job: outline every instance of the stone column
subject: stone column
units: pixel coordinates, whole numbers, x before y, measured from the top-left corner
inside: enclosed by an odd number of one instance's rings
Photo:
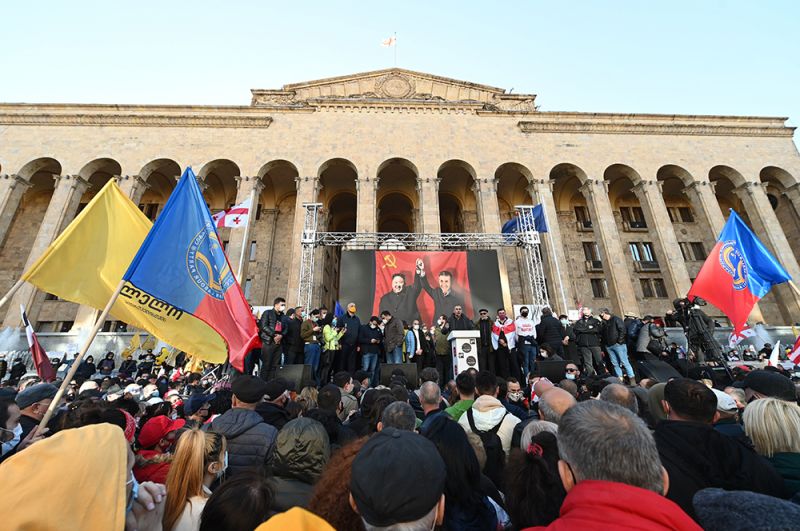
[[[421,208],[421,226],[417,227],[416,231],[428,234],[436,234],[441,232],[438,193],[441,178],[417,178],[417,186]]]
[[[235,201],[237,205],[249,199],[253,191],[255,191],[255,195],[248,220],[248,227],[232,228],[230,232],[228,245],[226,252],[233,271],[240,283],[243,290],[245,283],[249,262],[249,241],[253,240],[252,228],[255,221],[257,210],[260,191],[263,187],[263,181],[257,176],[255,177],[237,177],[237,195]],[[246,254],[241,273],[238,270],[239,265],[243,248]],[[244,241],[245,233],[249,232],[248,241]]]
[[[656,251],[659,261],[659,265],[663,274],[666,286],[671,298],[678,297],[685,297],[691,285],[687,268],[679,247],[676,235],[663,198],[660,182],[653,180],[642,180],[633,187],[633,191],[638,198],[643,211],[650,235],[654,236]]]
[[[497,188],[497,179],[493,178],[479,178],[475,179],[472,189],[476,194],[478,214],[482,232],[487,233],[500,234],[501,228],[499,206],[496,192]],[[512,302],[508,270],[506,264],[504,248],[498,248],[497,253],[503,303],[506,308],[512,308]]]
[[[639,315],[639,310],[624,250],[622,246],[615,219],[605,185],[605,181],[589,179],[578,189],[586,199],[598,245],[602,256],[604,272],[609,283],[610,295],[617,316],[629,312]]]
[[[289,280],[285,297],[291,307],[297,303],[300,280],[300,268],[302,249],[301,242],[305,219],[305,210],[304,203],[311,203],[316,200],[318,180],[316,177],[296,177],[297,195],[295,210],[294,223],[289,238],[288,247],[286,255],[292,257],[288,263],[290,268]],[[318,302],[312,297],[312,305]]]
[[[566,314],[575,297],[572,283],[569,276],[569,267],[565,253],[552,192],[553,181],[548,178],[543,179],[534,179],[528,188],[534,204],[541,203],[544,210],[548,226],[548,234],[539,234],[543,247],[543,257],[547,275],[550,280],[550,303],[556,315],[560,313]]]
[[[355,179],[357,194],[357,220],[356,231],[359,233],[372,233],[377,232],[377,195],[378,179],[376,178],[364,177]],[[300,204],[298,198],[298,205]]]
[[[721,232],[725,222],[725,220],[714,192],[714,185],[708,181],[695,181],[682,190],[688,198],[695,211],[699,211],[712,233],[711,241],[714,242]]]
[[[800,266],[771,206],[765,190],[766,183],[758,182],[746,182],[734,190],[743,203],[743,207],[752,223],[752,228],[755,233],[779,261],[793,279],[800,279]],[[776,325],[793,324],[800,313],[800,296],[787,283],[777,285],[773,289],[779,302],[779,306],[784,319],[784,323],[772,323]]]
[[[17,175],[2,175],[0,178],[0,247],[4,245],[7,234],[13,220],[18,207],[24,194],[31,185],[29,182]]]
[[[24,268],[25,272],[38,259],[50,244],[73,219],[77,211],[82,196],[89,186],[88,182],[76,175],[54,176],[55,186],[53,194],[36,236]],[[3,325],[15,327],[20,326],[21,320],[19,304],[25,305],[30,322],[36,322],[45,294],[29,284],[24,284],[15,295],[9,305]]]
[[[785,189],[784,194],[793,206],[796,215],[800,217],[800,183],[797,183]]]
[[[138,175],[134,175],[132,176],[123,176],[117,177],[120,188],[131,200],[134,204],[138,207],[143,195],[150,186],[147,182]]]

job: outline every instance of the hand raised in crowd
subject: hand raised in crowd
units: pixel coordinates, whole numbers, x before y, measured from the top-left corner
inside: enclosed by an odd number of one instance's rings
[[[151,482],[144,482],[139,485],[138,495],[133,503],[133,508],[126,516],[126,531],[162,531],[162,522],[166,499],[166,490],[164,485]]]
[[[39,432],[39,426],[35,426],[29,433],[19,444],[17,451],[21,451],[30,446],[36,442],[41,440],[45,438],[45,435],[49,432],[49,428],[44,428]]]

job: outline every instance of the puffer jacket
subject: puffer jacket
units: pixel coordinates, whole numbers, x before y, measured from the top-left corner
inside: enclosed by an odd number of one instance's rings
[[[481,395],[474,402],[472,406],[475,426],[479,431],[486,431],[490,430],[502,421],[501,427],[496,432],[502,443],[503,449],[507,455],[510,451],[514,428],[521,420],[515,416],[508,413],[503,405],[497,398],[487,395]],[[458,422],[467,432],[471,431],[467,414],[462,414]]]
[[[226,437],[229,460],[227,474],[231,475],[255,467],[263,469],[272,457],[278,432],[276,428],[264,422],[260,414],[251,410],[239,408],[232,408],[213,420],[208,430],[220,433]]]
[[[313,484],[317,481],[330,456],[330,448],[328,435],[323,425],[318,421],[308,418],[301,417],[288,422],[278,435],[272,465],[272,470],[276,480],[275,499],[275,510],[284,511],[295,506],[305,507],[310,499]]]

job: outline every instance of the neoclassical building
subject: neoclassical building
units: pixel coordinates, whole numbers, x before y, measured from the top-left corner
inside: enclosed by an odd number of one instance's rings
[[[304,202],[322,203],[321,230],[349,232],[498,232],[518,204],[544,204],[551,229],[541,243],[552,304],[561,311],[581,305],[610,307],[619,312],[663,314],[673,298],[685,295],[731,209],[738,211],[796,279],[800,279],[800,159],[785,117],[703,116],[558,112],[539,112],[533,94],[515,94],[499,88],[395,68],[252,91],[250,106],[209,106],[0,104],[0,290],[5,293],[108,179],[117,178],[122,188],[150,219],[156,219],[185,165],[194,167],[213,212],[245,200],[255,190],[259,205],[246,242],[242,230],[223,229],[220,234],[235,265],[244,248],[243,287],[252,305],[264,305],[280,294],[292,304],[298,291]],[[19,325],[19,303],[25,304],[39,331],[66,331],[90,318],[90,311],[27,286],[3,309],[5,325]],[[751,317],[774,324],[794,323],[800,315],[800,298],[784,285],[770,292]],[[337,296],[340,248],[318,248],[313,301],[331,305]],[[526,302],[531,293],[523,278],[520,250],[498,249],[505,304]]]

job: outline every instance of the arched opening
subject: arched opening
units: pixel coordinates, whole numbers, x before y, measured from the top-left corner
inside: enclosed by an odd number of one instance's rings
[[[335,232],[356,232],[357,198],[356,183],[358,176],[356,168],[351,162],[340,158],[329,160],[322,165],[319,172],[320,188],[317,200],[322,203],[326,222],[327,230]]]
[[[240,171],[238,166],[232,161],[225,159],[217,159],[206,164],[201,170],[198,175],[204,185],[203,195],[212,213],[212,214],[231,207],[235,204],[237,193],[237,185],[236,178],[240,176]]]
[[[251,221],[252,225],[249,246],[249,264],[248,273],[251,283],[249,300],[254,304],[270,304],[275,297],[281,296],[289,298],[286,289],[293,264],[289,264],[292,248],[300,243],[291,240],[291,231],[294,224],[297,193],[297,180],[299,173],[295,165],[289,161],[280,159],[268,162],[259,170],[258,175],[263,185],[258,200],[255,219]],[[284,262],[279,262],[283,256]]]
[[[469,232],[478,232],[479,228],[476,197],[473,188],[475,180],[475,170],[466,162],[459,160],[450,160],[441,165],[437,173],[439,181],[438,199],[439,203],[440,229],[442,233]]]
[[[418,172],[415,166],[407,159],[393,158],[380,165],[377,174],[378,178],[377,201],[378,208],[377,223],[378,232],[398,232],[407,233],[416,232],[418,212],[418,197],[417,184]]]
[[[163,208],[177,183],[177,179],[181,176],[181,169],[176,161],[169,159],[157,159],[146,164],[139,173],[140,178],[145,181],[147,185],[138,201],[139,208],[150,220],[155,221]]]
[[[528,169],[521,165],[516,163],[505,163],[499,167],[495,173],[495,178],[497,182],[497,193],[501,219],[501,222],[505,222],[511,219],[515,214],[515,206],[520,205],[529,205],[538,204],[539,200],[533,201],[529,189],[532,177],[532,175]]]
[[[800,210],[800,200],[793,203],[789,196],[788,189],[796,185],[798,181],[789,172],[774,166],[768,166],[761,170],[760,175],[761,182],[766,183],[766,192],[772,208],[796,258],[800,261]]]
[[[57,160],[50,158],[39,158],[24,165],[17,174],[31,185],[24,192],[8,230],[0,254],[0,260],[5,265],[0,276],[0,288],[5,293],[19,278],[24,272],[24,268],[53,195],[55,187],[55,178],[62,174],[62,166]]]
[[[734,210],[748,225],[752,226],[748,214],[744,208],[741,200],[735,191],[736,188],[744,183],[744,178],[735,170],[726,166],[714,166],[709,173],[709,180],[713,183],[715,194],[723,215],[726,220],[730,215],[730,209]]]
[[[122,172],[120,164],[115,160],[108,158],[99,158],[85,165],[79,172],[80,177],[88,182],[89,186],[82,196],[79,205],[78,214],[88,203],[102,188],[112,177],[121,175]]]

